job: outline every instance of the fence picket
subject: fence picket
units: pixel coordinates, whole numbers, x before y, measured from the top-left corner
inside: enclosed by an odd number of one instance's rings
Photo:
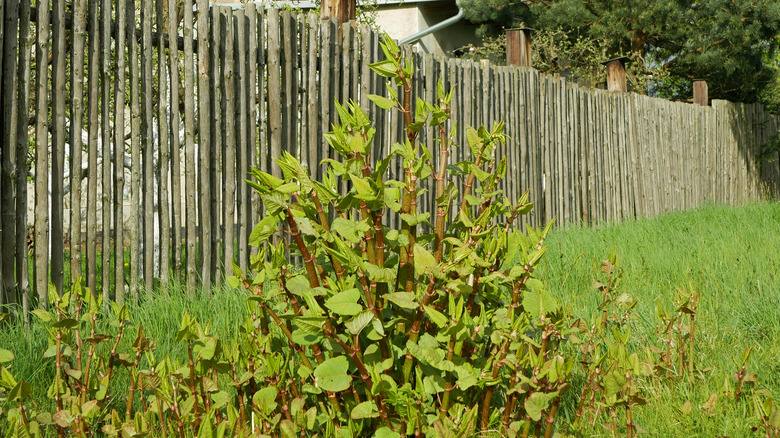
[[[193,9],[192,0],[184,0],[183,12],[184,60],[184,125],[185,149],[184,162],[185,168],[184,189],[186,204],[192,210],[196,204],[195,196],[196,182],[195,139],[195,101],[194,97],[195,85],[194,70]],[[197,283],[197,265],[196,242],[197,236],[196,223],[197,215],[191,211],[185,215],[186,221],[186,284],[189,290],[194,290]]]
[[[114,138],[114,190],[113,194],[114,206],[114,230],[113,234],[115,253],[114,275],[115,291],[115,301],[121,305],[125,300],[124,280],[125,276],[124,261],[124,178],[125,112],[126,72],[126,62],[125,53],[127,36],[131,39],[135,36],[128,33],[126,28],[127,22],[127,4],[119,0],[116,3],[117,38],[115,47],[116,59],[114,90],[115,102],[114,115],[115,119]],[[80,227],[73,230],[78,232],[78,240],[80,240]],[[160,126],[164,124],[162,114],[160,118]],[[165,78],[163,71],[159,73],[160,78]],[[163,99],[161,99],[160,108],[164,106]],[[163,59],[163,55],[160,54],[158,59]],[[74,202],[71,209],[76,208]],[[74,72],[81,69],[74,68]],[[158,53],[163,53],[161,48]],[[70,250],[73,251],[73,244]],[[161,127],[159,132],[163,132]],[[78,162],[80,167],[80,157]]]
[[[159,245],[159,274],[160,282],[164,284],[170,282],[171,240],[171,229],[169,186],[170,172],[169,166],[170,158],[170,134],[168,117],[170,112],[169,106],[171,101],[168,91],[168,66],[165,60],[166,44],[163,38],[159,38],[157,42],[158,94],[161,98],[158,103],[159,166],[157,170],[158,192],[158,215]],[[165,19],[164,0],[155,1],[156,8],[157,32],[165,32],[167,25]],[[120,284],[117,279],[117,294],[119,294]],[[117,228],[121,231],[121,222],[117,222]],[[116,272],[120,273],[119,264]]]
[[[213,184],[211,171],[212,163],[210,127],[212,118],[211,113],[209,71],[210,67],[209,24],[210,17],[208,0],[197,0],[197,20],[198,52],[197,61],[198,79],[197,83],[198,113],[198,157],[196,165],[198,169],[197,176],[199,185],[199,192],[197,198],[198,217],[199,221],[198,246],[200,283],[207,289],[212,285],[213,257],[212,245],[213,233],[212,225],[214,220],[211,201]]]
[[[248,264],[248,249],[246,244],[248,236],[248,200],[247,185],[243,182],[248,176],[248,145],[249,141],[248,128],[249,124],[248,115],[247,87],[248,83],[247,48],[247,17],[243,11],[237,11],[235,15],[236,25],[235,45],[236,53],[235,59],[236,97],[238,108],[238,122],[236,140],[236,209],[237,231],[237,263],[241,270],[245,271]]]
[[[133,301],[138,300],[141,267],[142,261],[140,229],[141,179],[141,114],[139,82],[140,78],[138,74],[140,70],[139,59],[139,45],[136,36],[136,24],[135,8],[128,4],[128,33],[131,37],[128,40],[130,55],[129,71],[136,73],[130,75],[131,115],[131,198],[129,218],[130,223],[128,229],[130,236],[130,294]],[[93,193],[91,187],[89,193]],[[88,233],[88,243],[90,238]]]
[[[181,152],[181,139],[180,135],[181,123],[180,105],[183,101],[183,91],[179,79],[179,51],[173,44],[169,44],[168,59],[170,82],[170,92],[171,96],[170,117],[171,132],[170,143],[171,195],[171,223],[173,230],[172,253],[174,278],[181,280],[183,257],[182,247],[184,238],[182,232],[184,225],[182,207],[181,179],[182,175],[180,162]],[[177,0],[168,0],[168,29],[169,35],[178,34],[178,25]]]
[[[13,175],[17,172],[16,165],[16,138],[18,134],[16,127],[19,111],[27,106],[20,107],[17,103],[17,59],[18,35],[16,26],[9,26],[4,30],[0,23],[0,53],[4,53],[0,62],[0,69],[2,76],[0,83],[0,100],[6,114],[0,127],[2,148],[2,162],[0,162],[0,177],[1,197],[3,208],[0,214],[0,223],[2,223],[2,234],[0,238],[4,243],[0,256],[0,304],[15,304],[19,303],[15,281],[16,239],[16,185],[13,181]],[[0,20],[9,24],[16,24],[19,10],[19,1],[11,1],[5,8],[5,12],[0,6]]]
[[[18,71],[19,75],[18,86],[18,103],[20,107],[17,112],[18,121],[17,125],[16,148],[16,204],[16,285],[22,306],[23,313],[27,315],[31,305],[29,270],[29,256],[27,243],[28,233],[27,223],[28,219],[27,186],[28,172],[19,171],[19,169],[27,169],[27,162],[29,150],[28,125],[29,116],[31,63],[30,58],[30,23],[31,11],[30,0],[21,0],[19,12],[19,58]]]
[[[223,85],[224,119],[224,188],[224,258],[223,262],[226,276],[233,275],[232,263],[235,256],[234,252],[235,230],[236,176],[236,147],[235,112],[234,57],[233,13],[230,8],[223,8],[221,20],[222,24],[220,30],[224,39],[223,64],[223,72],[222,81]]]
[[[35,280],[35,288],[38,299],[38,305],[44,308],[48,307],[49,245],[49,199],[48,195],[49,171],[48,103],[48,53],[49,13],[48,0],[43,1],[39,0],[37,4],[37,45],[36,59],[37,73],[35,78],[37,82],[36,99],[35,172],[35,217],[34,221],[35,231],[35,268],[34,272]],[[97,19],[95,14],[94,27],[96,28]],[[98,0],[92,0],[93,6]],[[94,120],[97,126],[96,113]]]

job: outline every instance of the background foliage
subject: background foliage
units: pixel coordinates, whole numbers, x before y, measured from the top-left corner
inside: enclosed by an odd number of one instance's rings
[[[467,19],[481,24],[481,35],[487,38],[502,33],[504,28],[526,26],[539,30],[543,40],[548,39],[545,34],[555,34],[555,51],[544,68],[561,71],[572,66],[584,70],[597,69],[596,63],[619,56],[629,56],[634,62],[635,75],[646,77],[647,83],[635,81],[637,91],[646,91],[657,96],[677,100],[691,99],[693,79],[704,79],[708,81],[710,97],[742,102],[754,102],[760,99],[771,105],[777,99],[771,89],[777,75],[778,33],[780,29],[780,3],[772,0],[649,0],[627,1],[591,0],[463,0]],[[588,46],[598,46],[599,60],[590,59],[582,53],[594,53]],[[538,50],[546,50],[537,43]]]

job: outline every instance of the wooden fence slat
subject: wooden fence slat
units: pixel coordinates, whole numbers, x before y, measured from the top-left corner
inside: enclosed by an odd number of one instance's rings
[[[307,109],[307,131],[303,134],[308,136],[307,141],[309,145],[306,156],[301,157],[307,166],[313,178],[322,178],[318,173],[320,168],[319,163],[318,152],[321,147],[325,147],[320,140],[322,138],[320,130],[322,125],[320,107],[320,101],[319,84],[317,72],[318,54],[321,49],[318,44],[320,27],[317,14],[307,14],[306,19],[307,32],[308,40],[307,44],[308,52],[308,70],[305,78],[307,98],[306,101]]]
[[[114,127],[114,187],[113,197],[114,201],[114,232],[113,236],[115,251],[114,273],[115,301],[121,306],[125,300],[124,280],[125,276],[124,261],[124,166],[125,134],[126,130],[125,119],[126,67],[125,50],[127,35],[131,39],[135,37],[127,31],[127,2],[117,0],[116,5],[117,36],[115,49],[116,57],[116,63],[114,89],[114,116],[115,120]],[[160,99],[161,108],[167,99]],[[164,77],[161,71],[160,78]],[[74,71],[78,69],[74,66]]]
[[[257,15],[257,61],[258,65],[257,76],[257,102],[258,132],[257,159],[253,161],[257,167],[264,170],[268,170],[268,161],[271,155],[268,151],[268,129],[267,104],[265,96],[265,90],[267,85],[266,62],[266,35],[265,37],[266,26],[265,9],[259,8]],[[260,197],[258,193],[253,193],[252,203],[253,205],[252,209],[258,217],[261,215],[263,206],[260,202]],[[317,58],[316,52],[313,58]]]
[[[28,140],[28,122],[29,116],[31,63],[30,58],[30,21],[31,13],[30,0],[21,0],[19,12],[19,61],[18,100],[20,107],[17,114],[18,119],[16,145],[16,213],[16,276],[18,288],[18,292],[21,297],[22,311],[25,318],[28,316],[31,304],[27,239],[28,234],[27,223],[28,194],[27,187],[28,172],[26,171],[29,147]]]
[[[236,162],[236,216],[238,224],[238,230],[236,246],[238,250],[237,263],[241,270],[245,271],[248,264],[248,250],[247,246],[248,234],[248,216],[247,212],[248,200],[247,185],[243,182],[248,176],[248,155],[247,151],[248,137],[248,107],[246,90],[247,86],[247,43],[246,24],[247,18],[243,12],[236,12],[235,17],[236,26],[235,43],[236,87],[238,110],[238,114]]]
[[[342,38],[339,44],[340,48],[339,52],[341,56],[340,65],[342,68],[342,74],[340,80],[339,92],[337,98],[342,105],[347,105],[351,97],[351,80],[350,76],[351,70],[351,59],[352,45],[354,37],[353,33],[353,29],[349,22],[345,23],[339,23]]]
[[[320,58],[320,77],[319,86],[320,94],[319,98],[320,108],[320,120],[321,126],[319,131],[320,135],[324,134],[330,130],[330,111],[332,98],[331,91],[331,83],[333,59],[331,54],[332,50],[332,46],[331,42],[333,33],[330,19],[322,19],[320,22],[320,42],[319,46]],[[326,169],[325,164],[319,165],[322,160],[329,157],[329,146],[323,145],[322,150],[318,155],[315,161],[318,168],[317,175],[323,176]],[[273,42],[269,33],[269,55],[271,54],[270,43]],[[268,63],[272,62],[270,55]],[[269,108],[271,108],[271,102],[269,99]],[[272,149],[272,155],[277,151]],[[272,122],[270,115],[269,116],[269,122]],[[269,82],[272,76],[269,74]]]
[[[196,170],[195,141],[195,79],[194,74],[195,62],[193,50],[193,7],[192,0],[184,0],[183,10],[184,14],[183,22],[184,26],[183,30],[184,42],[184,109],[185,163],[184,189],[186,204],[190,208],[196,205]],[[189,291],[194,291],[197,283],[197,257],[196,248],[197,233],[196,224],[197,214],[185,214],[186,220],[186,284]]]
[[[140,284],[142,263],[141,242],[141,168],[141,113],[140,90],[140,48],[136,38],[127,38],[130,52],[130,63],[128,71],[130,72],[131,122],[130,130],[131,134],[131,153],[130,206],[128,231],[130,235],[130,260],[129,264],[130,274],[130,299],[135,302],[138,300]],[[128,22],[127,31],[129,35],[135,35],[137,29],[136,24],[136,11],[133,3],[128,1]]]
[[[268,127],[270,138],[270,157],[280,157],[282,149],[282,144],[286,137],[283,138],[282,91],[282,74],[280,46],[281,42],[280,27],[280,15],[278,10],[272,9],[268,13],[266,22],[267,26],[267,41],[268,45],[267,56],[267,66],[268,72],[267,76],[268,110]],[[281,169],[270,161],[270,166],[273,176],[281,177]],[[323,86],[328,83],[323,81]]]
[[[3,246],[0,257],[0,304],[19,304],[15,282],[16,236],[17,229],[15,223],[17,219],[16,204],[16,186],[14,175],[26,167],[17,169],[16,148],[17,126],[19,107],[26,108],[17,103],[17,73],[18,21],[19,1],[11,1],[4,9],[0,6],[0,20],[5,23],[0,25],[0,52],[3,59],[0,60],[0,69],[2,76],[0,83],[2,107],[6,114],[0,127],[0,138],[2,161],[0,165],[0,189],[3,208],[0,217]]]
[[[581,201],[579,188],[579,151],[581,138],[580,134],[579,93],[577,88],[567,83],[567,90],[569,97],[569,121],[567,125],[569,128],[569,138],[570,138],[568,155],[569,159],[569,195],[571,202],[571,219],[573,224],[580,225],[582,217],[581,210]]]
[[[53,0],[52,31],[52,40],[51,44],[52,54],[52,103],[52,123],[53,127],[51,149],[51,167],[50,171],[51,187],[51,210],[50,214],[51,244],[51,280],[59,294],[63,294],[64,268],[64,208],[63,201],[65,130],[65,59],[66,55],[65,42],[64,0]]]
[[[158,207],[159,275],[161,285],[167,285],[170,280],[171,240],[169,184],[170,176],[169,167],[170,159],[169,110],[171,99],[168,92],[168,66],[165,60],[166,52],[166,45],[164,39],[160,38],[157,42],[157,72],[158,94],[160,98],[158,102],[158,119],[159,153],[157,173],[158,189]],[[157,0],[155,13],[158,32],[166,32],[168,25],[165,20],[165,0]],[[119,296],[121,283],[119,275],[123,275],[122,263],[117,263],[117,296]],[[117,239],[121,255],[125,252],[122,239]],[[117,220],[117,236],[120,236],[122,222]],[[118,185],[121,176],[119,167],[116,169]],[[117,211],[117,215],[121,218],[121,206]],[[121,205],[121,194],[117,204]],[[174,89],[172,85],[170,90]]]
[[[211,206],[212,186],[211,173],[212,159],[210,137],[210,124],[212,119],[210,111],[209,54],[209,0],[197,0],[197,8],[198,12],[197,21],[198,49],[197,65],[198,113],[198,147],[197,174],[200,191],[197,196],[198,208],[199,230],[198,237],[199,273],[202,287],[207,290],[212,286],[212,231],[213,214]]]
[[[172,253],[174,278],[181,280],[183,256],[182,247],[183,241],[184,215],[182,211],[182,198],[181,183],[182,175],[180,162],[181,152],[180,134],[181,124],[180,107],[183,89],[180,84],[179,73],[179,51],[171,45],[168,51],[168,67],[170,78],[170,93],[171,97],[170,116],[171,135],[170,140],[171,199],[171,225],[173,229]],[[168,0],[168,34],[178,34],[178,25],[177,0]]]
[[[13,193],[11,193],[15,188],[9,181],[13,179],[10,172],[6,178],[5,173],[11,171],[11,168],[4,166],[5,156],[14,154],[15,150],[11,152],[10,147],[15,144],[8,141],[5,134],[10,130],[5,126],[9,124],[4,119],[0,124],[0,166],[0,200],[5,204],[3,198],[8,197],[13,201]],[[5,64],[4,47],[7,42],[4,35],[5,23],[5,0],[0,0],[0,72],[3,76],[0,80],[0,107],[5,108],[6,94],[4,87],[5,70],[4,65]],[[16,250],[15,246],[10,249],[0,249],[0,306],[6,304],[6,296],[5,285],[10,282],[13,277],[6,274],[6,270],[10,269],[13,275],[13,264],[15,257],[5,260],[9,253]],[[0,212],[0,230],[4,228],[2,224],[6,212]],[[2,231],[0,231],[0,240],[4,238]],[[16,105],[12,105],[11,111],[16,110]],[[12,219],[15,220],[15,212]],[[15,35],[16,31],[14,28],[13,32]],[[4,226],[7,227],[14,223]],[[15,164],[15,160],[11,161]]]
[[[48,51],[49,15],[48,0],[44,2],[38,2],[36,63],[37,69],[36,79],[37,83],[36,99],[35,192],[35,271],[35,288],[38,298],[38,307],[46,309],[48,305],[49,229],[48,192],[49,164],[48,109]],[[97,22],[96,18],[93,23]]]
[[[153,101],[154,101],[152,84],[153,80],[153,50],[151,36],[153,19],[152,6],[152,0],[142,0],[141,22],[142,26],[142,45],[141,50],[142,56],[141,73],[143,77],[142,100],[142,130],[143,178],[145,182],[143,201],[143,224],[144,272],[143,277],[145,290],[151,291],[154,285],[155,267],[155,259],[154,255],[155,249],[159,249],[155,243],[154,222],[155,209],[154,204],[155,182],[154,162],[155,138],[153,130],[154,122]]]
[[[224,222],[225,226],[224,237],[224,262],[226,276],[233,275],[232,263],[234,258],[235,240],[235,214],[236,192],[236,166],[235,95],[234,74],[235,70],[234,53],[233,11],[229,8],[222,8],[221,32],[224,37],[224,44],[223,61],[224,65],[223,76],[223,93],[225,105],[224,118],[225,123],[224,156]]]
[[[211,153],[211,159],[208,168],[211,185],[209,189],[210,195],[210,211],[212,220],[211,227],[211,257],[210,276],[216,283],[220,278],[224,259],[221,252],[223,241],[223,224],[224,215],[220,214],[219,206],[223,203],[221,187],[223,183],[221,167],[223,146],[222,139],[222,114],[221,110],[223,105],[220,85],[222,81],[221,60],[221,35],[219,31],[220,12],[218,7],[213,7],[209,10],[211,16],[209,74],[210,98],[209,102],[211,116],[209,122],[210,128],[209,132]]]
[[[257,37],[257,22],[256,7],[255,3],[249,3],[245,9],[245,13],[248,21],[247,26],[247,85],[245,91],[248,108],[247,119],[247,142],[245,146],[246,156],[243,178],[248,179],[249,166],[256,166],[257,156],[257,116],[255,99],[257,86]],[[260,220],[256,215],[259,198],[257,193],[249,188],[242,180],[247,194],[243,211],[246,228],[242,239],[245,245],[248,244],[249,237],[255,222]],[[246,263],[249,264],[248,253]]]
[[[110,298],[111,226],[112,195],[111,154],[111,144],[113,139],[110,132],[111,108],[111,102],[112,64],[110,24],[112,19],[111,14],[112,5],[110,0],[103,0],[101,8],[100,37],[101,52],[100,61],[101,73],[100,77],[101,91],[100,103],[101,111],[101,141],[100,145],[102,162],[100,175],[101,181],[101,258],[101,291],[104,302],[109,302]],[[53,233],[52,238],[56,239]]]
[[[298,156],[297,138],[296,133],[297,129],[297,85],[295,69],[297,54],[295,26],[290,11],[281,11],[280,38],[279,64],[281,68],[281,105],[279,109],[281,113],[281,135],[282,147],[294,156]],[[273,154],[273,158],[277,158],[281,154]]]

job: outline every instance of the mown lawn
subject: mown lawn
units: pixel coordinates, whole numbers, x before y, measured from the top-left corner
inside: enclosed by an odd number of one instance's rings
[[[664,302],[669,308],[676,287],[692,287],[702,294],[697,317],[696,364],[700,371],[692,385],[687,377],[648,378],[641,381],[649,404],[635,409],[635,423],[652,436],[664,437],[685,436],[763,436],[760,431],[751,433],[751,426],[761,425],[754,415],[753,394],[759,389],[780,398],[780,208],[780,204],[764,203],[737,208],[712,207],[617,225],[553,230],[547,241],[548,253],[537,274],[547,286],[576,316],[588,319],[597,312],[601,297],[591,286],[603,260],[614,250],[624,271],[619,290],[634,295],[638,301],[631,323],[637,350],[658,342],[655,302]],[[145,296],[140,304],[129,309],[133,323],[141,323],[147,335],[156,341],[156,361],[168,355],[183,361],[185,352],[175,341],[181,315],[187,311],[202,322],[211,321],[210,330],[217,337],[230,342],[247,313],[245,296],[225,288],[188,295],[182,288],[173,286],[166,291]],[[29,329],[7,326],[0,329],[0,346],[12,350],[16,356],[12,370],[18,380],[25,379],[34,386],[36,400],[45,399],[47,381],[53,373],[53,360],[42,357],[47,346],[47,333],[34,322]],[[746,347],[753,348],[747,371],[756,374],[757,384],[746,387],[740,403],[734,403],[736,363]],[[575,376],[574,385],[565,398],[559,421],[573,418],[582,384],[582,376]],[[582,436],[612,436],[600,420],[583,430]],[[701,408],[714,393],[718,398],[708,414]],[[132,343],[134,336],[127,336],[125,342]],[[118,388],[126,382],[116,381]]]

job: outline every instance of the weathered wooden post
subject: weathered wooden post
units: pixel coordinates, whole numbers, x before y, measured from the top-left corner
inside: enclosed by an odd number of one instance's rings
[[[627,92],[627,82],[625,65],[630,59],[626,57],[619,57],[601,63],[606,66],[607,82],[607,87],[608,91],[616,91]]]
[[[708,106],[708,86],[706,81],[702,80],[697,80],[693,82],[693,103],[704,106]]]
[[[532,29],[528,28],[518,28],[516,29],[510,29],[506,31],[506,57],[507,65],[514,65],[522,67],[532,67],[531,33]]]
[[[340,25],[341,24],[356,20],[356,0],[323,0],[321,4],[321,17],[324,18],[334,17],[338,19]]]

